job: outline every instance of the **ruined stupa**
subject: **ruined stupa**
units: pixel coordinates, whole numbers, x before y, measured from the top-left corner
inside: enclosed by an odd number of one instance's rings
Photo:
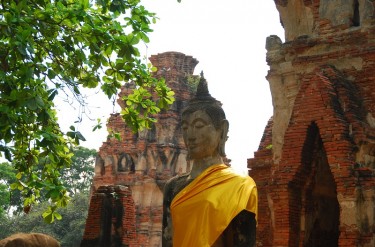
[[[166,181],[177,174],[189,171],[191,167],[186,159],[187,152],[185,147],[180,129],[181,110],[195,93],[198,80],[193,74],[194,69],[198,62],[195,58],[176,52],[167,52],[151,56],[150,61],[158,70],[152,75],[157,78],[165,78],[167,84],[175,93],[175,101],[169,109],[161,112],[156,115],[157,122],[149,129],[136,133],[126,126],[120,114],[112,114],[109,119],[107,127],[111,132],[120,133],[120,140],[113,137],[104,142],[99,151],[95,166],[95,175],[93,181],[92,194],[86,226],[81,246],[114,246],[113,243],[131,247],[148,246],[161,246],[163,188]],[[130,82],[121,88],[118,105],[123,106],[122,96],[129,94],[134,87]]]
[[[267,77],[271,89],[274,112],[266,128],[258,150],[248,162],[250,174],[257,183],[259,194],[259,207],[257,240],[258,246],[295,247],[299,246],[350,247],[356,246],[365,247],[375,247],[375,90],[375,2],[364,0],[331,0],[317,1],[295,0],[275,0],[285,32],[285,43],[275,36],[268,37],[266,42],[267,62],[270,67]]]

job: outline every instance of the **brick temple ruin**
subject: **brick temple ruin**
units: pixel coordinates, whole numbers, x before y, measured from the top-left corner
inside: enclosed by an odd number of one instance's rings
[[[90,206],[83,239],[81,246],[127,246],[131,247],[148,246],[152,247],[161,246],[163,188],[166,181],[173,176],[190,170],[190,165],[186,160],[187,154],[180,129],[181,111],[188,101],[195,93],[196,86],[193,71],[198,62],[195,58],[176,52],[168,52],[151,56],[150,61],[159,70],[153,75],[157,78],[164,77],[168,85],[175,93],[175,103],[168,109],[156,115],[157,121],[152,128],[135,134],[127,127],[119,114],[111,114],[107,126],[111,131],[121,133],[121,142],[115,138],[110,138],[100,147],[95,166],[95,174],[93,182],[93,192],[90,202]],[[119,105],[123,106],[122,96],[129,94],[134,87],[134,84],[127,84],[122,88],[118,101]]]
[[[274,112],[265,129],[259,148],[248,162],[250,173],[257,183],[259,194],[259,211],[257,233],[257,246],[292,247],[296,246],[315,247],[375,247],[375,32],[375,2],[368,0],[275,0],[285,32],[285,43],[275,36],[268,37],[266,42],[267,60],[270,67],[267,77],[271,90]],[[165,181],[172,176],[191,169],[186,160],[186,152],[179,129],[180,111],[194,90],[187,80],[192,76],[198,60],[180,53],[169,52],[150,57],[151,62],[159,69],[155,77],[165,77],[168,84],[176,93],[176,101],[171,109],[158,115],[158,121],[153,128],[135,135],[125,125],[118,114],[111,115],[107,127],[121,133],[122,141],[110,138],[101,146],[96,164],[93,190],[85,232],[81,246],[161,246],[162,190]],[[134,85],[129,84],[122,88],[120,96],[129,93]]]
[[[270,36],[266,41],[267,61],[270,67],[267,77],[271,89],[274,113],[266,128],[258,150],[248,162],[251,173],[257,184],[259,192],[259,210],[257,236],[259,246],[293,247],[297,246],[352,247],[356,246],[367,247],[375,247],[375,95],[375,2],[364,0],[310,0],[281,0],[275,1],[285,32],[285,44],[277,36]]]

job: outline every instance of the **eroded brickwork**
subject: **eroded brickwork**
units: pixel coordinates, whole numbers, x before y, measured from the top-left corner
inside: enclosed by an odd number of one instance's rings
[[[137,238],[135,206],[131,192],[128,187],[119,185],[110,185],[106,186],[101,186],[95,190],[90,200],[90,206],[83,239],[81,243],[81,247],[106,246],[142,246],[142,241]]]
[[[186,158],[186,151],[180,129],[180,118],[182,109],[195,91],[193,71],[198,61],[192,57],[176,52],[167,52],[150,57],[150,61],[158,70],[153,76],[159,78],[165,78],[168,86],[175,92],[175,102],[169,110],[163,111],[156,116],[157,121],[151,129],[135,134],[127,127],[119,114],[112,114],[107,125],[109,132],[120,133],[121,141],[113,137],[107,139],[100,148],[95,167],[95,174],[93,182],[93,191],[82,246],[94,246],[99,243],[106,243],[99,246],[111,246],[119,241],[122,245],[131,247],[148,246],[156,247],[161,245],[162,207],[163,194],[162,193],[165,182],[174,175],[191,170]],[[118,104],[123,107],[122,96],[129,94],[136,85],[126,84],[121,90]],[[123,218],[119,217],[119,204],[123,209]],[[106,220],[111,222],[106,224]]]
[[[316,1],[288,0],[275,2],[285,29],[286,42],[282,43],[278,37],[270,36],[267,40],[267,61],[270,67],[267,77],[273,98],[274,114],[267,126],[259,149],[248,162],[249,172],[259,186],[258,246],[283,246],[287,247],[302,246],[351,246],[372,247],[375,243],[375,114],[375,2],[362,0],[345,1],[341,0],[329,1]]]

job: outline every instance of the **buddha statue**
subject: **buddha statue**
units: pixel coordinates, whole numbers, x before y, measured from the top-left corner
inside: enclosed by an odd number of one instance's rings
[[[222,160],[226,158],[225,149],[225,143],[227,139],[229,124],[219,101],[212,97],[209,93],[207,83],[202,73],[195,97],[189,101],[182,113],[182,120],[181,125],[183,136],[188,152],[188,158],[192,163],[192,167],[189,173],[175,176],[168,181],[164,188],[162,246],[167,247],[172,246],[176,247],[237,246],[255,246],[256,232],[257,198],[257,191],[255,183],[251,177],[237,173]]]

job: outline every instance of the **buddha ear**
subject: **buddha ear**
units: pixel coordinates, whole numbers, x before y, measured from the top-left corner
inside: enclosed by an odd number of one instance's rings
[[[228,138],[229,122],[225,119],[221,121],[221,133],[219,146],[219,150],[218,150],[221,157],[226,157],[225,148],[225,144]]]
[[[222,131],[221,135],[223,135],[220,137],[226,141],[228,137],[229,123],[226,119],[225,119],[221,121],[221,131]]]

